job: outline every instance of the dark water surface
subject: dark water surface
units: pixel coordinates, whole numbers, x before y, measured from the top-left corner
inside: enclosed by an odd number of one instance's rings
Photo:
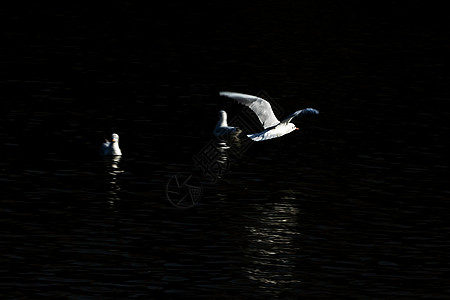
[[[364,6],[358,1],[297,3],[262,1],[250,3],[194,4],[167,3],[158,8],[143,6],[130,1],[99,6],[76,5],[11,7],[0,12],[3,21],[0,68],[1,82],[0,141],[0,297],[4,299],[66,298],[70,299],[183,298],[222,299],[371,298],[448,298],[450,293],[447,277],[450,271],[449,260],[448,113],[444,106],[449,98],[448,29],[443,10],[420,1],[386,1]],[[279,139],[247,145],[244,138],[238,155],[229,155],[225,172],[213,182],[204,182],[199,204],[191,209],[177,209],[167,200],[166,187],[174,174],[194,174],[204,180],[192,158],[214,140],[212,134],[219,110],[226,109],[230,116],[248,117],[248,111],[217,95],[222,90],[264,95],[282,108],[284,116],[303,107],[315,107],[321,115],[293,121],[302,129]],[[98,156],[99,145],[114,131],[119,134],[123,156],[117,160]]]

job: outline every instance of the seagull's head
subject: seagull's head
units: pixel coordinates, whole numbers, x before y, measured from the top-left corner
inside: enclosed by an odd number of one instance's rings
[[[291,123],[287,123],[289,124],[286,124],[287,129],[287,133],[291,132],[295,130],[299,130],[298,129],[295,125],[296,124]]]
[[[219,111],[219,120],[220,126],[228,126],[227,123],[227,114],[224,110],[220,110],[222,111]]]
[[[111,142],[115,143],[113,142],[118,142],[119,140],[119,135],[115,133],[113,133],[111,138]]]

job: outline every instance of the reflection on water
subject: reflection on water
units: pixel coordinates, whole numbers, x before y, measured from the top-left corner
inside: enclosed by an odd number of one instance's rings
[[[212,170],[212,171],[215,175],[215,181],[220,180],[224,175],[230,167],[230,160],[229,155],[230,147],[225,140],[220,139],[216,139],[214,142],[215,148],[217,150],[218,154],[216,158],[216,161],[211,164]]]
[[[249,225],[245,226],[249,246],[244,253],[249,261],[249,267],[245,268],[248,278],[260,282],[260,288],[271,288],[281,285],[287,287],[301,283],[296,268],[296,263],[298,251],[296,241],[298,242],[300,234],[298,231],[299,226],[298,221],[299,208],[293,205],[293,201],[287,202],[281,198],[278,203],[274,203],[268,207],[259,206],[255,213],[256,218]]]
[[[221,179],[226,173],[230,168],[232,163],[236,161],[239,158],[241,150],[241,143],[240,132],[235,133],[215,138],[214,143],[215,147],[219,153],[216,160],[216,164],[218,167],[215,171],[217,176],[217,180]]]
[[[118,155],[116,156],[105,156],[104,160],[108,177],[108,181],[109,185],[107,195],[109,205],[113,205],[120,200],[119,192],[121,189],[119,184],[119,180],[118,176],[124,172],[119,165],[122,156]]]
[[[206,183],[215,183],[224,177],[229,170],[233,162],[235,162],[242,154],[244,150],[242,146],[242,142],[240,136],[240,132],[237,133],[224,135],[209,141],[193,158],[195,168],[200,170],[202,174],[202,180]]]

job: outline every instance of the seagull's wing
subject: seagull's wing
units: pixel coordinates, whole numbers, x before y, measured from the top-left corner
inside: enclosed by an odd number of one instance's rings
[[[101,149],[103,151],[110,146],[110,142],[108,140],[104,140],[106,141],[102,144]]]
[[[101,155],[108,155],[107,151],[110,151],[111,150],[110,145],[111,143],[107,140],[105,138],[105,142],[103,143],[102,144],[100,150]]]
[[[250,109],[254,111],[260,121],[265,129],[276,125],[280,123],[280,122],[276,117],[273,112],[271,106],[269,102],[261,98],[254,96],[245,94],[230,92],[220,92],[220,96],[225,96],[231,98],[235,100],[239,103],[249,107]]]
[[[311,108],[307,108],[305,109],[299,110],[288,116],[281,121],[281,123],[288,123],[295,117],[305,115],[310,115],[314,114],[315,115],[319,114],[319,111],[315,109]]]

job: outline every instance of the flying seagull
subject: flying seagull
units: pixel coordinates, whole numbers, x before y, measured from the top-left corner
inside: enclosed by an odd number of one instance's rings
[[[219,111],[219,120],[214,130],[214,134],[216,137],[225,136],[232,134],[237,134],[241,132],[240,128],[228,126],[227,119],[227,114],[224,110],[220,110],[222,111]]]
[[[101,154],[106,155],[112,155],[116,156],[118,155],[122,155],[121,149],[119,147],[119,135],[115,133],[113,133],[111,138],[111,142],[107,140],[106,141],[106,142],[102,144],[101,150]]]
[[[232,92],[220,92],[220,95],[231,98],[239,103],[249,107],[257,116],[265,130],[261,132],[247,135],[251,139],[255,141],[261,141],[280,137],[298,129],[294,124],[289,122],[295,117],[312,114],[319,114],[318,110],[310,108],[301,109],[286,117],[280,122],[273,113],[270,103],[263,99],[255,96]]]

